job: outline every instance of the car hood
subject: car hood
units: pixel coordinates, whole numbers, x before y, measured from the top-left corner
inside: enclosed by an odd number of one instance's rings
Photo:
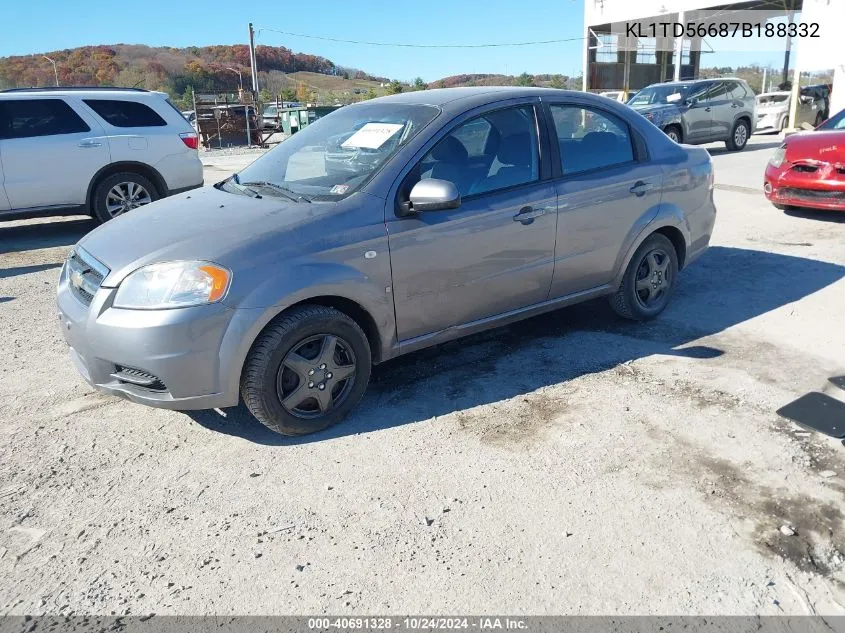
[[[221,191],[211,186],[206,187],[167,198],[134,210],[102,225],[84,237],[78,244],[110,269],[110,273],[103,283],[103,287],[115,287],[131,272],[150,263],[179,260],[205,260],[232,268],[249,248],[260,240],[278,239],[280,253],[294,228],[310,221],[319,210],[325,212],[333,203],[299,203],[276,197],[266,196],[260,199]]]
[[[835,130],[823,130],[796,134],[786,138],[786,160],[791,163],[803,161],[820,161],[845,166],[845,131]]]

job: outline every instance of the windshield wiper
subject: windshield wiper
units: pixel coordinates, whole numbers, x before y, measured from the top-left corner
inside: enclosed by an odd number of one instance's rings
[[[232,185],[239,192],[252,197],[260,199],[262,196],[254,190],[241,184],[236,173],[231,176],[231,177],[215,185],[216,188],[221,188],[226,185]]]
[[[276,191],[288,198],[297,202],[303,201],[311,204],[311,200],[301,194],[283,186],[267,181],[256,181],[252,182],[243,183],[243,186],[265,187]]]

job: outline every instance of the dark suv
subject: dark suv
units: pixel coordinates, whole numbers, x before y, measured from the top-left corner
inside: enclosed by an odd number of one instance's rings
[[[754,93],[745,81],[732,78],[671,82],[650,85],[639,91],[628,101],[628,105],[638,111],[678,143],[699,144],[717,141],[724,141],[729,150],[742,150],[754,129],[756,118],[756,101]]]

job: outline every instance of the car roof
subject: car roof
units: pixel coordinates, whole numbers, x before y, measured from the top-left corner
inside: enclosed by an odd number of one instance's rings
[[[14,88],[0,91],[0,98],[11,97],[36,97],[81,95],[85,96],[112,97],[122,97],[135,99],[140,98],[148,98],[152,96],[166,96],[164,92],[148,91],[143,89],[123,88],[83,87],[44,87],[42,88]]]
[[[507,99],[536,96],[541,97],[554,97],[559,98],[564,95],[584,95],[584,92],[548,88],[505,86],[486,86],[484,87],[469,87],[441,88],[395,94],[366,101],[361,103],[372,103],[377,102],[416,105],[428,105],[442,107],[459,101],[472,100],[474,106],[481,105]]]

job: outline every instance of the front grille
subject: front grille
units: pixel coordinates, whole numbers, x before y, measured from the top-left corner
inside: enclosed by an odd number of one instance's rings
[[[67,267],[68,283],[74,295],[86,305],[90,305],[96,292],[109,272],[109,269],[81,248],[76,247],[71,253],[67,261]]]
[[[785,198],[796,199],[800,198],[808,200],[827,201],[845,201],[845,191],[829,191],[794,188],[781,188],[778,192],[779,196]]]
[[[116,371],[111,375],[122,383],[127,383],[157,391],[166,391],[165,385],[158,377],[154,375],[136,368],[118,365],[116,365]]]
[[[818,171],[818,166],[813,165],[801,164],[795,164],[792,169],[795,171],[805,173],[812,173]]]

